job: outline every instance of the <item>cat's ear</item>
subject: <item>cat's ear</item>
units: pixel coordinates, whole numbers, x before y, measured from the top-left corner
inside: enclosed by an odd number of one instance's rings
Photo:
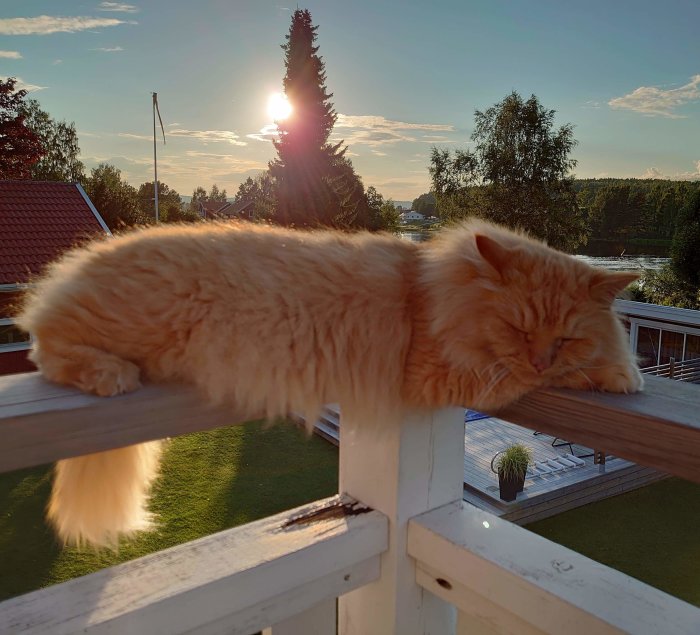
[[[593,299],[605,303],[612,303],[616,296],[630,284],[639,278],[639,272],[622,272],[600,271],[592,275],[589,287],[590,294]]]
[[[477,248],[483,259],[487,262],[502,276],[505,274],[512,262],[514,254],[512,250],[505,247],[495,240],[488,236],[483,234],[476,234],[475,239]]]

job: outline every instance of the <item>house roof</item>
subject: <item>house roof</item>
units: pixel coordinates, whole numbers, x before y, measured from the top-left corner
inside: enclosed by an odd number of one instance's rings
[[[200,202],[200,206],[209,213],[215,213],[223,211],[232,204],[227,201],[203,201],[205,202]]]
[[[109,230],[80,185],[75,183],[32,181],[0,181],[0,284],[26,283],[47,264],[69,248],[97,234],[110,235]]]

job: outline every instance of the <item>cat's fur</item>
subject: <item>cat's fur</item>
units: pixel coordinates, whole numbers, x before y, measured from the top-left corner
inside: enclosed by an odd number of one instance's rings
[[[236,411],[273,417],[301,410],[311,423],[323,402],[337,401],[345,411],[364,409],[372,420],[396,419],[403,410],[460,405],[490,410],[508,404],[529,391],[548,384],[633,393],[643,385],[621,325],[611,308],[612,299],[636,276],[598,270],[521,235],[478,221],[445,231],[433,241],[417,244],[386,235],[294,231],[248,224],[212,224],[150,228],[74,251],[53,265],[28,298],[18,323],[34,336],[33,360],[48,379],[106,397],[137,389],[142,379],[154,382],[179,381],[197,385],[212,402],[234,404]],[[49,515],[63,541],[103,544],[149,524],[145,506],[149,484],[158,470],[158,442],[58,462]]]

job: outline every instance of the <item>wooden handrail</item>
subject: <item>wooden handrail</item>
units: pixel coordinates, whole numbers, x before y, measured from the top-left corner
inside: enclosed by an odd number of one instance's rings
[[[646,375],[644,392],[633,395],[625,395],[554,389],[548,389],[536,392],[498,413],[498,417],[589,447],[602,448],[608,453],[689,480],[700,482],[700,386],[655,376]]]
[[[377,579],[380,573],[380,554],[387,549],[388,521],[381,513],[352,505],[354,501],[333,497],[162,551],[61,584],[43,589],[0,603],[0,634],[21,633],[25,635],[53,635],[113,633],[165,633],[174,635],[195,632],[218,633],[251,633],[299,613],[328,598],[334,598]]]
[[[620,635],[624,633],[663,633],[667,635],[689,635],[697,633],[700,622],[700,609],[562,546],[463,502],[457,502],[410,519],[408,534],[408,552],[417,562],[416,580],[425,589],[458,607],[467,621],[462,632],[573,635]]]
[[[107,399],[95,397],[47,383],[36,373],[0,377],[0,424],[2,432],[0,447],[0,471],[8,471],[87,453],[101,451],[144,441],[233,424],[253,418],[251,413],[237,413],[226,408],[207,408],[193,389],[180,386],[147,386],[131,394]],[[631,396],[566,390],[547,389],[532,394],[504,410],[494,414],[515,423],[591,447],[601,447],[610,453],[677,476],[700,482],[700,387],[653,376],[645,376],[645,392]]]

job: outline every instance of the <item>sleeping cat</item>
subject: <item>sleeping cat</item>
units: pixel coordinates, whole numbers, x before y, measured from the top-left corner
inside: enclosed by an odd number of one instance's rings
[[[18,323],[35,337],[32,358],[47,379],[106,397],[138,389],[141,381],[194,383],[211,402],[234,404],[237,411],[274,417],[301,410],[312,423],[323,402],[337,401],[345,412],[366,412],[368,421],[397,420],[405,409],[430,409],[453,405],[495,410],[544,385],[634,393],[643,386],[623,328],[611,307],[614,296],[637,276],[596,269],[524,236],[483,222],[473,221],[445,231],[432,242],[415,244],[388,235],[293,231],[244,223],[160,227],[142,230],[71,252],[53,265],[28,298]],[[113,544],[119,536],[149,526],[146,504],[149,486],[158,469],[158,441],[58,462],[48,514],[63,542]]]

